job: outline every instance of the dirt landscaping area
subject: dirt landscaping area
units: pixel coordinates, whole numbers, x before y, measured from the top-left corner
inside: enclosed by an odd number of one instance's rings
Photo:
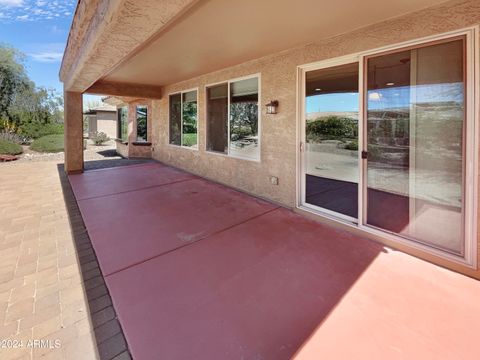
[[[121,159],[121,157],[116,154],[115,149],[115,142],[111,140],[103,145],[99,146],[94,145],[89,139],[87,143],[87,148],[84,152],[84,157],[85,161],[100,160],[107,158],[114,158]],[[19,159],[16,161],[25,162],[52,161],[57,161],[63,163],[64,157],[64,152],[52,153],[44,153],[38,152],[31,150],[29,146],[23,146],[24,151],[23,154],[19,155]]]

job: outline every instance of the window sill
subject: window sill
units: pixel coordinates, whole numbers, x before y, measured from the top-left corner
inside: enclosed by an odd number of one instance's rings
[[[223,157],[233,159],[240,160],[257,163],[261,163],[261,159],[259,158],[250,158],[233,155],[227,153],[217,152],[209,150],[206,150],[205,153],[211,155]]]
[[[132,145],[137,146],[151,146],[152,144],[151,142],[147,142],[142,141],[138,142],[132,142]]]
[[[197,147],[192,147],[181,145],[172,144],[168,144],[168,146],[179,149],[184,149],[192,151],[199,151],[198,144]]]
[[[121,139],[115,138],[117,139],[114,139],[115,142],[120,143],[124,145],[128,145],[128,142],[124,141]]]

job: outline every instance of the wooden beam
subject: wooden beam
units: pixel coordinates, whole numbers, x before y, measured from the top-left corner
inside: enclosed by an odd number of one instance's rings
[[[161,99],[163,90],[162,87],[158,86],[147,85],[110,82],[99,80],[93,85],[85,91],[85,93],[92,94],[107,95],[125,97],[139,98],[152,99]]]

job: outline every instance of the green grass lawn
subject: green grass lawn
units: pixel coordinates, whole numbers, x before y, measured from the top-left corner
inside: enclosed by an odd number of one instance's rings
[[[33,150],[39,152],[47,152],[51,153],[60,152],[64,151],[64,136],[59,134],[55,135],[47,135],[35,140],[30,147]]]
[[[188,146],[197,145],[197,134],[195,133],[184,133],[183,136],[183,146]]]
[[[23,152],[23,148],[19,145],[15,143],[8,141],[0,139],[0,154],[7,155],[17,155],[22,153]]]

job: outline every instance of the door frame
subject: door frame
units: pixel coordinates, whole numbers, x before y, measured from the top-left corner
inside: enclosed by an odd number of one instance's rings
[[[478,240],[477,236],[478,192],[479,113],[480,101],[479,81],[480,77],[479,52],[480,48],[479,33],[479,25],[458,30],[386,46],[370,50],[297,66],[297,145],[296,155],[297,161],[296,208],[307,212],[321,218],[325,218],[356,229],[385,243],[414,249],[476,270],[477,265]],[[366,173],[367,161],[361,160],[361,153],[366,146],[365,95],[365,66],[367,57],[414,46],[445,40],[458,36],[466,36],[465,44],[466,48],[465,57],[466,83],[465,88],[466,120],[465,124],[464,191],[464,257],[413,240],[366,225]],[[349,217],[305,203],[305,125],[306,121],[305,102],[305,88],[306,72],[355,62],[359,61],[359,147],[358,151],[359,163],[358,214],[358,221],[354,221]]]
[[[313,205],[305,202],[305,193],[306,184],[305,176],[301,175],[306,173],[306,163],[304,147],[305,147],[305,125],[306,121],[305,114],[305,95],[306,73],[310,71],[322,69],[354,63],[358,62],[359,70],[359,81],[358,85],[359,93],[359,105],[358,138],[359,149],[358,152],[358,162],[361,158],[361,140],[363,135],[362,124],[362,112],[363,107],[362,102],[363,86],[361,80],[361,63],[359,54],[354,54],[326,60],[315,63],[304,65],[298,67],[300,83],[299,90],[299,108],[300,122],[298,144],[297,148],[299,151],[298,163],[299,163],[297,180],[299,181],[297,193],[297,206],[307,209],[329,218],[335,219],[339,219],[347,223],[356,224],[358,220],[352,217]],[[358,210],[360,216],[360,187],[358,193]],[[359,178],[358,180],[359,186],[361,181],[361,170],[359,165]]]

